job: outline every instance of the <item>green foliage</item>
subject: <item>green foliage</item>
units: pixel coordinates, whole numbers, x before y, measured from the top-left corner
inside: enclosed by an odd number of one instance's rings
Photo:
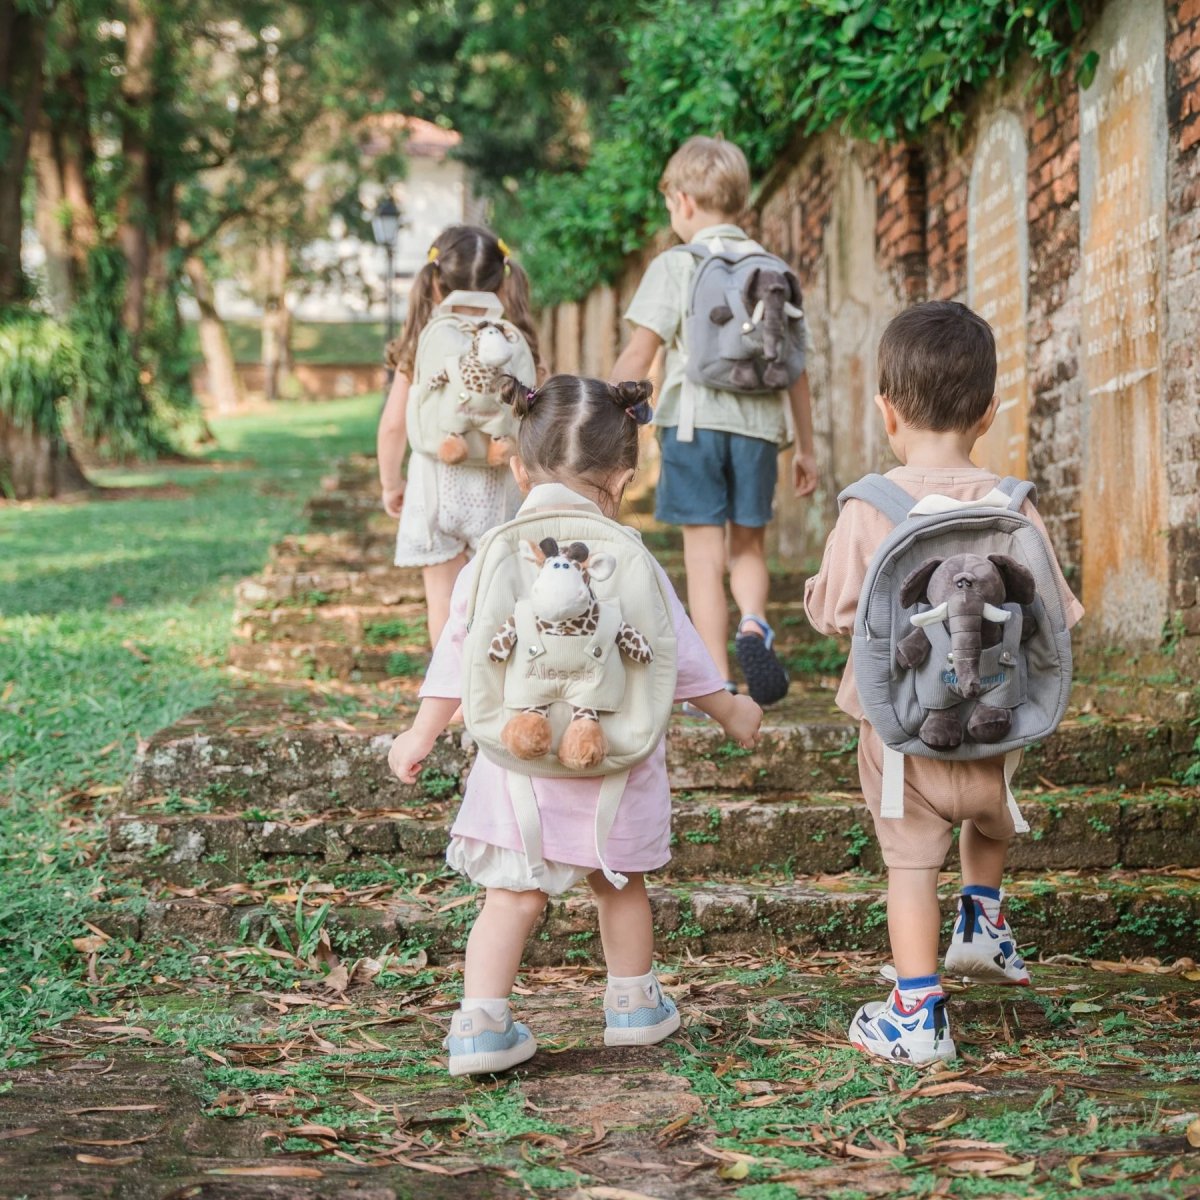
[[[29,429],[52,439],[60,439],[62,431],[61,407],[78,399],[81,384],[80,359],[76,343],[69,330],[53,320],[25,308],[0,309],[0,413],[19,428]],[[4,481],[0,478],[0,494],[4,489]]]
[[[1070,61],[1069,35],[1083,20],[1076,0],[958,0],[954,3],[841,0],[796,5],[795,0],[732,0],[721,5],[682,0],[654,0],[648,19],[619,33],[629,62],[624,91],[611,102],[587,166],[579,172],[533,178],[520,194],[520,212],[513,229],[522,244],[525,262],[543,304],[578,298],[599,282],[613,279],[624,256],[641,246],[665,222],[655,184],[672,150],[695,134],[722,134],[741,145],[757,178],[769,169],[798,132],[808,135],[830,128],[871,140],[904,138],[943,118],[954,128],[963,118],[960,99],[989,79],[1003,74],[1015,56],[1027,50],[1042,72],[1058,76]]]

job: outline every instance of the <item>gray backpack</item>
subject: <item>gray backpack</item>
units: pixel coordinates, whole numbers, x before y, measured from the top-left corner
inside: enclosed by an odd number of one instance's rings
[[[895,525],[869,564],[856,615],[852,643],[854,673],[864,713],[885,746],[882,815],[896,818],[903,814],[903,755],[962,761],[1004,756],[1007,797],[1018,831],[1028,830],[1011,795],[1011,781],[1024,747],[1053,733],[1066,711],[1072,679],[1071,639],[1053,555],[1040,529],[1019,510],[1026,499],[1035,499],[1034,485],[1008,476],[979,500],[959,501],[935,494],[918,501],[884,475],[868,475],[839,494],[839,508],[850,498],[868,502]]]
[[[805,368],[805,330],[799,281],[784,261],[757,246],[744,253],[722,246],[711,248],[699,242],[677,248],[697,261],[685,315],[686,378],[716,389],[741,393],[775,393],[790,386]]]

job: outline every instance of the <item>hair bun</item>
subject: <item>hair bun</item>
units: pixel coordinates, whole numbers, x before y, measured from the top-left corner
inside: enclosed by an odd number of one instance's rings
[[[624,407],[636,406],[644,401],[648,401],[653,393],[653,384],[648,380],[635,381],[629,380],[613,384],[614,398]]]
[[[506,374],[501,377],[498,390],[498,398],[501,403],[511,407],[514,415],[519,420],[528,415],[536,394],[536,389],[528,386],[512,375]]]

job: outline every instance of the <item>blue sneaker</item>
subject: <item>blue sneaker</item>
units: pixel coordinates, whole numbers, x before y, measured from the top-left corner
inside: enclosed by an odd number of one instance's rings
[[[507,1070],[529,1059],[537,1050],[537,1043],[527,1026],[513,1021],[507,1012],[503,1021],[496,1020],[480,1008],[465,1012],[460,1010],[453,1015],[449,1034],[444,1044],[449,1050],[449,1073],[453,1076],[496,1073]]]
[[[619,988],[609,984],[606,990],[604,1004],[606,1028],[604,1038],[606,1046],[643,1046],[655,1044],[663,1040],[680,1027],[680,1017],[674,1002],[662,993],[660,985],[655,979],[651,988],[633,987]]]
[[[910,1008],[906,1008],[898,992],[894,990],[887,1002],[871,1002],[860,1008],[850,1026],[848,1036],[852,1045],[876,1057],[893,1062],[919,1065],[937,1060],[950,1061],[956,1057],[956,1047],[950,1035],[945,996],[940,990],[929,992]]]
[[[998,920],[993,923],[976,896],[960,896],[951,943],[945,957],[945,973],[949,976],[966,978],[974,981],[1026,986],[1030,984],[1029,972],[1017,949],[1015,935],[1002,914],[998,914]]]

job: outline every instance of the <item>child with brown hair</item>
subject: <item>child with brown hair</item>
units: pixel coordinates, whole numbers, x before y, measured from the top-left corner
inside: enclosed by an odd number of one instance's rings
[[[636,328],[613,368],[612,379],[634,378],[647,374],[660,348],[666,346],[665,372],[654,417],[661,439],[661,474],[656,493],[656,518],[682,527],[689,613],[731,692],[737,691],[730,674],[725,573],[740,614],[735,636],[736,653],[751,696],[760,704],[775,703],[788,692],[788,675],[773,649],[774,633],[766,621],[769,587],[764,534],[772,518],[780,448],[790,441],[785,409],[790,413],[796,449],[792,459],[792,485],[797,496],[811,495],[817,484],[808,380],[803,368],[803,333],[798,284],[786,266],[751,239],[736,222],[748,203],[750,178],[747,162],[738,146],[719,138],[692,137],[670,158],[660,182],[672,228],[685,244],[662,253],[650,264],[624,317]],[[745,277],[747,292],[756,280],[737,274],[739,262],[790,285],[787,314],[800,346],[791,372],[774,361],[753,380],[748,364],[770,335],[769,305],[759,306],[756,293],[747,294],[744,311],[717,327],[718,309],[698,323],[689,320],[695,285],[712,260],[729,263],[730,291]],[[727,381],[704,379],[700,337],[720,338],[726,349],[744,330],[746,345],[738,347]]]
[[[412,401],[433,383],[446,388],[453,380],[419,379],[422,369],[429,376],[444,369],[440,360],[424,366],[417,355],[422,336],[440,316],[461,316],[464,330],[489,325],[510,373],[519,374],[513,365],[521,360],[531,372],[539,359],[527,277],[502,240],[485,228],[460,224],[443,230],[430,248],[428,260],[413,281],[404,329],[388,351],[396,372],[377,430],[377,452],[384,510],[399,521],[395,564],[423,569],[431,644],[436,644],[447,617],[450,594],[459,572],[484,532],[513,516],[519,499],[507,464],[511,448],[503,438],[494,438],[485,463],[467,463],[461,436],[448,431],[448,442],[458,453],[426,453],[414,445],[405,476],[404,461],[416,419]],[[453,387],[471,387],[481,393],[498,389],[500,372],[479,364],[482,377],[470,379],[456,372]],[[523,345],[504,347],[509,342],[519,335]]]
[[[512,1021],[508,1001],[527,939],[551,896],[587,879],[597,902],[601,940],[609,975],[604,1001],[606,1045],[652,1045],[679,1027],[677,1008],[662,992],[652,970],[654,934],[643,875],[670,860],[670,797],[663,730],[673,700],[688,698],[744,747],[756,743],[762,712],[750,698],[731,695],[661,569],[633,532],[615,524],[621,500],[638,464],[638,427],[650,419],[649,382],[617,384],[557,374],[535,390],[510,380],[506,393],[519,423],[512,473],[525,498],[515,525],[535,531],[525,546],[550,588],[582,593],[583,610],[536,608],[536,625],[517,616],[497,633],[480,616],[479,579],[519,579],[532,568],[505,561],[503,570],[486,576],[495,542],[510,530],[496,530],[456,581],[448,619],[425,679],[415,723],[393,743],[388,761],[398,778],[411,784],[461,700],[469,729],[483,728],[494,712],[476,704],[475,680],[503,678],[503,715],[518,713],[508,724],[550,722],[553,708],[570,708],[571,720],[554,756],[549,739],[535,748],[505,739],[504,746],[531,765],[526,775],[512,757],[482,739],[451,834],[446,860],[487,892],[467,942],[462,1006],[451,1022],[448,1049],[452,1075],[506,1070],[532,1056],[537,1044],[526,1026]],[[567,751],[569,731],[594,725],[601,741],[620,742],[650,692],[665,714],[621,768],[615,813],[605,805],[614,795],[590,740]],[[607,666],[589,669],[590,654],[612,665],[618,647],[599,645],[600,630],[610,618],[620,651],[643,665],[627,686],[636,690],[602,703],[587,688],[609,689]],[[657,613],[658,645],[652,647],[617,617],[649,610]],[[536,538],[553,526],[561,539],[589,529],[588,543]],[[558,694],[523,694],[551,676],[561,684]],[[627,566],[636,558],[642,576],[620,575],[622,555]],[[642,579],[620,594],[620,579]],[[583,657],[571,659],[566,644],[575,643]],[[605,579],[617,593],[594,590]],[[596,554],[602,542],[618,552]]]

